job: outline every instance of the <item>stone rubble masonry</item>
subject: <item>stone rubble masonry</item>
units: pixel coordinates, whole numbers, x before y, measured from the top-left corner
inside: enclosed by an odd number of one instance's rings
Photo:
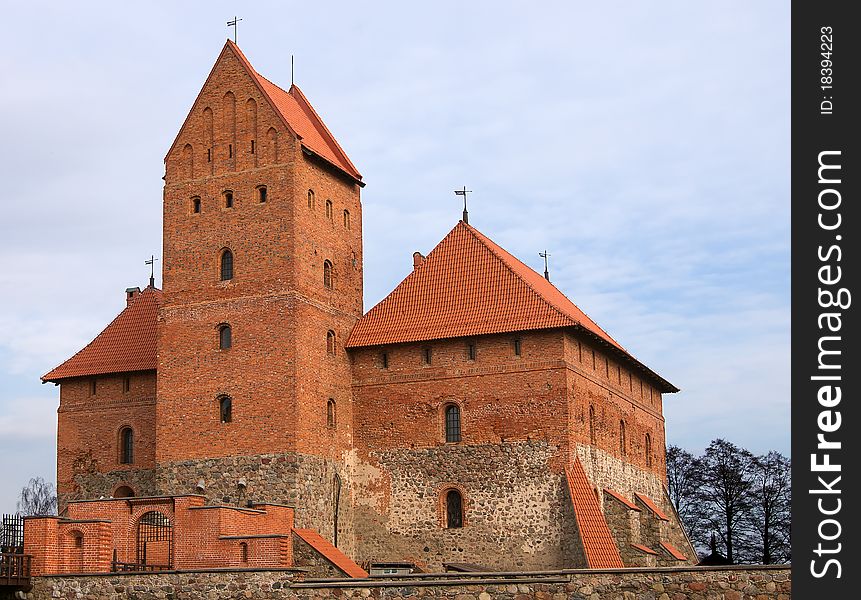
[[[227,597],[254,600],[300,600],[316,598],[375,598],[390,600],[421,597],[465,600],[791,600],[791,573],[787,566],[720,567],[562,571],[502,576],[493,573],[393,578],[377,578],[328,583],[301,580],[307,575],[296,570],[237,570],[225,572],[175,572],[160,574],[112,574],[97,576],[37,577],[28,597],[32,600],[53,600],[57,598],[87,598],[93,600],[113,600],[117,598],[136,600],[209,600]]]

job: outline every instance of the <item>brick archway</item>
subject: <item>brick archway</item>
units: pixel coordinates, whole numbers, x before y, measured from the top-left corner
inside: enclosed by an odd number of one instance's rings
[[[138,523],[137,528],[136,562],[139,567],[148,567],[153,570],[168,570],[172,568],[173,544],[173,525],[170,519],[164,514],[158,511],[149,511],[142,516]]]

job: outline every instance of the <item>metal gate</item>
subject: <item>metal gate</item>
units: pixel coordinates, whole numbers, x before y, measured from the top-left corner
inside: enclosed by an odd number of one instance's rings
[[[0,523],[0,552],[7,553],[23,553],[24,521],[22,515],[7,514],[3,514]]]
[[[168,570],[172,568],[173,546],[173,527],[169,518],[161,512],[151,511],[144,514],[138,523],[137,534],[136,562],[141,570]]]

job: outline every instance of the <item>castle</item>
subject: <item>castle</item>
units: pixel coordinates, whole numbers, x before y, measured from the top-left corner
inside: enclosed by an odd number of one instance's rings
[[[315,532],[358,562],[407,562],[435,571],[447,563],[474,563],[498,570],[687,564],[696,558],[666,493],[663,394],[679,391],[631,355],[554,286],[465,221],[459,222],[427,256],[415,252],[413,271],[384,300],[363,315],[361,175],[296,85],[285,91],[256,72],[237,46],[228,40],[165,157],[163,288],[126,289],[127,308],[88,345],[42,378],[59,385],[57,477],[61,508],[89,523],[99,499],[173,497],[173,505],[191,508],[271,506],[268,518],[286,504],[296,512],[279,519],[277,527]],[[133,503],[129,502],[122,527],[132,528]]]

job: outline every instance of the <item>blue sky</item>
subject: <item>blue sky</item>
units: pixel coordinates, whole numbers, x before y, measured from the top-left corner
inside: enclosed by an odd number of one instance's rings
[[[290,54],[295,55],[297,81],[364,176],[365,310],[369,309],[410,272],[414,250],[426,253],[455,225],[462,208],[452,189],[470,186],[470,222],[537,270],[543,270],[539,250],[551,251],[551,276],[555,284],[637,357],[683,390],[664,399],[668,441],[699,452],[715,437],[724,437],[755,452],[789,451],[790,236],[789,191],[789,5],[785,2],[544,2],[527,2],[343,3],[222,2],[62,3],[32,1],[4,6],[7,51],[0,55],[0,161],[5,189],[0,234],[0,455],[3,459],[0,512],[12,510],[19,490],[34,474],[54,480],[57,388],[39,383],[40,376],[91,340],[124,306],[123,289],[147,283],[146,257],[160,254],[162,160],[229,32],[224,21],[240,15],[239,44],[258,71],[285,87],[290,83]]]

